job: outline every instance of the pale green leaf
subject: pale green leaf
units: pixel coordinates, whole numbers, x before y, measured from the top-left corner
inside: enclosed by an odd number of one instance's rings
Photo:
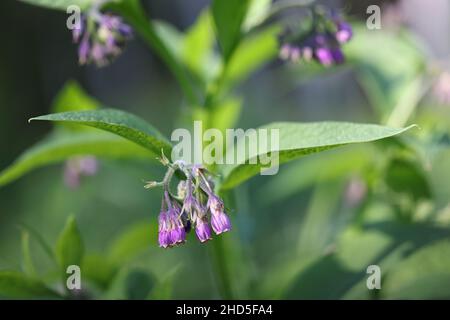
[[[32,170],[43,166],[63,161],[73,156],[84,155],[91,155],[104,158],[117,159],[127,158],[130,159],[137,159],[141,158],[154,160],[156,156],[155,154],[122,138],[110,134],[98,133],[83,133],[64,134],[53,134],[23,153],[14,163],[0,173],[0,186],[5,185],[17,179]]]

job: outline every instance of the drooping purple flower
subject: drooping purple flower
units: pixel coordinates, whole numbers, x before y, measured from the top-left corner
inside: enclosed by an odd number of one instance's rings
[[[288,44],[284,44],[281,48],[279,53],[279,57],[284,60],[286,60],[290,58],[291,54],[291,46]]]
[[[209,225],[207,221],[206,217],[201,217],[197,218],[195,231],[198,238],[202,243],[212,239],[212,233]]]
[[[343,54],[342,50],[338,47],[331,49],[331,53],[333,60],[333,62],[336,64],[342,64],[345,60],[344,54]]]
[[[211,217],[211,225],[214,231],[217,235],[231,230],[231,223],[229,217],[223,212],[218,212],[220,213],[212,214]]]
[[[208,200],[207,205],[211,213],[211,225],[215,233],[218,234],[231,230],[231,223],[229,217],[225,214],[223,201],[217,196],[213,194],[210,194]]]
[[[72,34],[73,42],[76,43],[78,42],[80,38],[84,31],[85,25],[83,21],[83,16],[78,23],[77,23],[72,31]]]
[[[158,220],[159,225],[158,226],[158,236],[159,246],[163,248],[165,248],[169,247],[171,242],[170,238],[169,227],[169,221],[168,217],[167,212],[163,211],[161,211]]]
[[[353,30],[350,24],[344,21],[340,20],[339,19],[336,23],[337,30],[335,35],[338,42],[341,44],[348,43],[346,42],[350,41],[353,35]]]
[[[316,59],[323,65],[326,66],[331,66],[334,60],[330,49],[325,47],[321,47],[316,49],[315,54]]]
[[[186,241],[186,234],[185,229],[183,223],[181,219],[180,212],[178,208],[175,207],[171,209],[173,210],[169,210],[168,214],[170,223],[170,234],[171,246],[183,243]]]
[[[216,195],[211,193],[208,198],[207,206],[211,212],[213,214],[217,214],[224,211],[224,205],[222,200]]]

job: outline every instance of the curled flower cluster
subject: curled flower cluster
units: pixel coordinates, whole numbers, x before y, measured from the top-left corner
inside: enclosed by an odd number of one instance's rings
[[[295,33],[290,29],[286,29],[283,34],[279,36],[280,48],[279,55],[281,59],[290,61],[295,63],[301,61],[309,62],[313,59],[325,66],[330,66],[343,63],[345,59],[341,46],[351,40],[353,33],[351,25],[345,21],[338,15],[322,12],[313,11],[313,18],[310,29],[306,32]]]
[[[212,239],[212,232],[218,235],[231,230],[231,223],[229,218],[225,211],[224,203],[220,197],[213,192],[214,187],[210,173],[204,168],[200,166],[189,166],[181,162],[177,162],[172,164],[166,163],[169,168],[164,181],[160,182],[150,182],[147,187],[163,186],[164,190],[164,195],[158,221],[159,222],[158,235],[159,246],[165,248],[172,247],[184,243],[191,228],[195,228],[196,235],[200,242],[205,242]],[[171,194],[168,186],[173,175],[177,170],[181,171],[187,179],[181,180],[178,185],[178,192],[176,196]]]
[[[95,7],[81,16],[80,23],[72,30],[72,34],[74,43],[79,43],[78,51],[79,61],[81,65],[93,63],[100,67],[105,66],[120,54],[127,40],[131,38],[133,34],[131,27],[123,22],[121,17],[107,13],[102,13]]]

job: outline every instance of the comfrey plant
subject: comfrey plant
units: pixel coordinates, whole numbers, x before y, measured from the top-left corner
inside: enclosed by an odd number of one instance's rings
[[[158,219],[159,223],[158,234],[159,246],[165,248],[172,247],[186,242],[186,235],[194,227],[198,239],[202,243],[212,239],[212,234],[210,226],[217,235],[231,230],[231,222],[225,211],[224,203],[220,197],[214,193],[214,184],[211,178],[211,174],[207,169],[200,165],[188,165],[182,161],[178,161],[171,163],[164,155],[160,161],[168,167],[164,180],[161,182],[148,182],[145,187],[150,188],[158,186],[162,186],[163,190],[163,196],[160,214]],[[176,196],[172,195],[169,189],[170,183],[174,174],[178,171],[187,178],[178,182],[177,192]]]
[[[83,12],[79,28],[71,30],[73,38],[79,45],[79,63],[105,66],[116,57],[132,34],[141,38],[168,68],[179,85],[183,96],[182,102],[187,112],[179,119],[188,130],[195,121],[202,121],[204,131],[222,132],[235,127],[245,100],[234,90],[240,83],[278,57],[294,61],[315,59],[322,66],[331,67],[344,61],[344,44],[352,38],[353,30],[343,18],[326,10],[318,11],[311,4],[312,0],[289,1],[289,7],[300,7],[314,13],[311,21],[298,32],[292,29],[283,32],[285,21],[271,18],[283,8],[284,0],[273,3],[267,0],[213,0],[199,15],[193,26],[182,32],[151,19],[144,9],[140,0],[113,0],[109,1],[87,0],[26,0],[26,2],[64,11],[70,5],[78,4]],[[160,247],[167,248],[185,243],[191,228],[200,242],[205,242],[228,231],[240,229],[239,220],[228,216],[229,212],[239,214],[235,199],[237,187],[261,172],[267,164],[258,159],[270,159],[270,155],[276,154],[280,165],[308,155],[351,144],[370,142],[399,135],[411,127],[381,125],[331,121],[304,123],[288,120],[265,124],[253,130],[257,137],[267,137],[263,133],[276,128],[278,143],[262,143],[264,148],[253,148],[247,144],[248,137],[244,134],[226,148],[215,148],[215,158],[234,159],[235,155],[242,154],[242,159],[211,164],[201,163],[187,163],[171,158],[160,158],[167,171],[163,181],[147,183],[146,188],[162,187],[162,201],[157,225],[153,225]],[[152,162],[163,153],[169,155],[175,147],[172,141],[144,119],[123,110],[103,107],[100,102],[86,94],[79,85],[69,82],[58,97],[58,108],[53,107],[51,114],[31,118],[32,121],[51,121],[57,124],[48,137],[26,152],[0,174],[0,186],[11,182],[33,169],[69,159],[128,159]],[[228,252],[222,242],[241,235],[237,232],[231,232],[224,236],[216,237],[209,247],[212,252],[214,273],[222,298],[233,298],[232,282],[235,277],[228,265],[233,260],[226,257]],[[82,240],[72,220],[56,248],[61,273],[65,275],[67,266],[81,263],[83,257]],[[75,185],[81,175],[93,173],[92,167],[70,162],[67,174],[68,183]],[[178,183],[177,193],[171,191],[171,182]],[[152,207],[156,218],[159,202]],[[105,261],[116,261],[108,256]],[[289,64],[277,67],[290,68]],[[152,233],[147,227],[144,232]],[[149,246],[147,242],[138,244]]]
[[[285,28],[282,20],[271,19],[279,10],[269,1],[231,0],[213,0],[211,6],[202,13],[194,26],[185,33],[166,38],[168,30],[147,18],[139,0],[91,0],[80,2],[82,13],[80,22],[72,32],[73,40],[79,43],[79,62],[83,64],[94,63],[99,66],[104,66],[120,53],[125,43],[135,31],[167,64],[182,88],[191,111],[191,120],[201,120],[205,129],[224,131],[235,124],[236,116],[223,116],[241,108],[231,90],[238,82],[277,56],[294,61],[315,59],[325,67],[344,62],[344,55],[341,46],[351,40],[353,33],[352,27],[336,12],[312,5],[313,1],[301,1],[293,4],[311,13],[311,19],[296,31],[291,27]],[[230,148],[219,148],[221,154],[215,156],[231,159],[237,154],[246,155],[234,163],[224,162],[205,168],[201,163],[189,165],[180,161],[171,162],[165,156],[162,162],[168,169],[168,174],[162,183],[151,183],[146,186],[162,186],[164,194],[159,219],[159,245],[165,248],[184,243],[191,227],[195,228],[196,234],[201,243],[211,239],[212,230],[216,235],[231,230],[230,220],[224,209],[224,202],[217,194],[232,195],[232,190],[246,180],[262,171],[264,164],[254,159],[264,159],[276,151],[281,163],[312,153],[351,143],[371,141],[396,135],[406,130],[373,125],[331,122],[305,123],[286,122],[266,125],[254,131],[257,136],[264,130],[277,129],[280,142],[264,148],[254,148],[246,142],[248,137],[244,135]],[[120,110],[99,108],[98,102],[88,96],[77,86],[70,85],[64,90],[58,110],[66,111],[30,119],[62,122],[57,132],[33,153],[31,159],[39,155],[50,163],[56,160],[128,157],[149,157],[153,160],[158,153],[170,154],[174,145],[155,128],[139,117]],[[65,175],[68,186],[78,186],[80,176],[94,174],[94,168],[85,169],[81,162],[70,160]],[[26,157],[1,174],[0,185],[9,182],[34,167],[22,163]],[[74,130],[73,125],[85,125],[111,132],[128,140],[117,140],[80,129]],[[169,184],[175,171],[179,173],[176,178],[182,177],[177,195],[170,193]],[[74,5],[68,0],[50,6],[65,10],[66,5]],[[200,51],[197,42],[190,40],[199,38],[204,42]],[[76,96],[78,105],[70,107],[71,103]],[[214,40],[214,34],[219,46],[219,52]],[[39,166],[47,163],[40,159]],[[260,43],[270,43],[261,48]],[[36,4],[47,5],[37,0]],[[172,39],[178,43],[168,43]]]

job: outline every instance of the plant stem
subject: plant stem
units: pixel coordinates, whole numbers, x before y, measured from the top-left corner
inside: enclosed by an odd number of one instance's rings
[[[209,247],[210,251],[210,255],[214,272],[220,295],[222,299],[233,299],[234,296],[231,284],[231,278],[229,270],[227,263],[223,240],[221,237],[216,237]]]

